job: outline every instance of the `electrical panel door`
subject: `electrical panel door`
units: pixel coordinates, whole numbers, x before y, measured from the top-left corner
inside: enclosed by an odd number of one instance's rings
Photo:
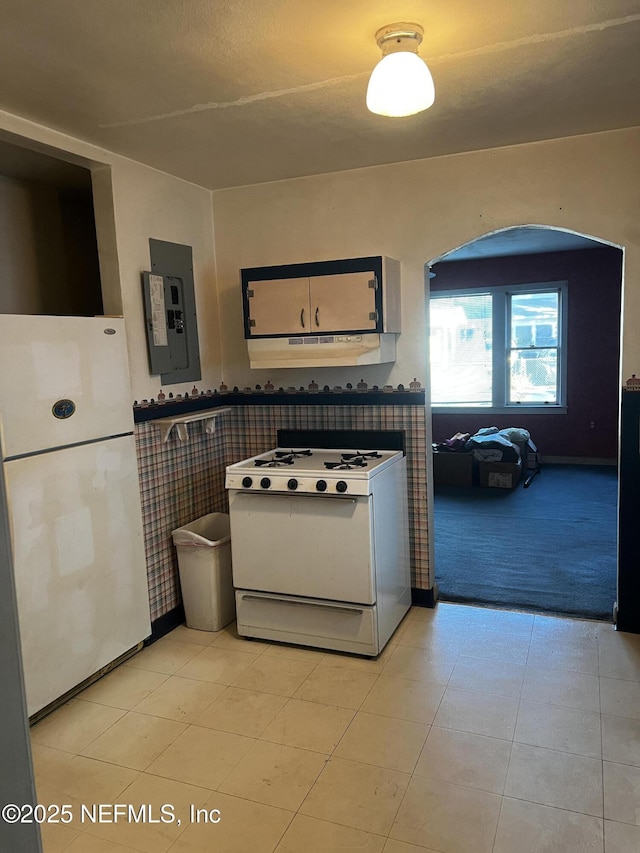
[[[150,239],[152,270],[142,275],[150,369],[151,374],[160,374],[162,383],[166,384],[199,380],[201,376],[191,247]]]

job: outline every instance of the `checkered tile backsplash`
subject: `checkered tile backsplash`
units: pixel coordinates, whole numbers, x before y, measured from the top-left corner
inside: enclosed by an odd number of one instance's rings
[[[202,422],[189,424],[189,439],[183,442],[178,439],[174,430],[164,444],[161,440],[159,431],[150,421],[136,424],[136,438],[152,622],[174,608],[181,602],[177,560],[171,534],[173,530],[207,513],[228,511],[228,502],[224,482],[227,465],[276,447],[278,429],[405,430],[408,471],[408,495],[412,584],[414,588],[426,590],[433,586],[429,562],[429,539],[427,502],[425,409],[421,406],[398,405],[376,406],[247,405],[235,407],[217,418],[213,435],[206,434]]]

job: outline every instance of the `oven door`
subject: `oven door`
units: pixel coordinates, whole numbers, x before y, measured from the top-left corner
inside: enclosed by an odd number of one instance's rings
[[[375,575],[372,502],[371,496],[347,497],[230,490],[230,513],[233,580],[236,588],[364,604],[375,604]]]

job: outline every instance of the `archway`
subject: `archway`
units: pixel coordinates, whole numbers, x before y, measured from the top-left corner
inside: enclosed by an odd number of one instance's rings
[[[581,559],[578,544],[589,537],[579,529],[588,523],[580,515],[553,539],[546,542],[560,562],[585,571],[584,596],[576,579],[567,573],[561,594],[555,586],[539,596],[539,585],[546,588],[542,570],[548,564],[549,573],[559,568],[551,559],[535,553],[535,523],[528,524],[526,516],[509,521],[516,537],[520,529],[528,544],[512,540],[513,558],[528,565],[512,565],[513,575],[500,576],[506,531],[498,535],[497,512],[504,522],[509,507],[517,506],[498,485],[514,484],[496,473],[489,489],[486,472],[507,469],[461,458],[444,460],[449,468],[458,465],[452,483],[468,482],[467,502],[482,496],[484,517],[466,525],[479,543],[471,547],[457,530],[453,541],[469,573],[459,570],[459,587],[451,583],[450,559],[441,547],[444,525],[436,495],[433,534],[436,542],[435,579],[443,598],[611,620],[616,596],[616,521],[620,354],[620,315],[623,257],[621,247],[588,235],[542,225],[522,225],[497,230],[464,243],[430,261],[432,307],[441,319],[444,307],[458,312],[456,322],[447,329],[446,341],[457,341],[455,357],[482,349],[485,388],[478,394],[479,365],[471,360],[452,363],[450,350],[447,374],[436,356],[431,368],[432,418],[434,441],[442,441],[458,433],[472,435],[486,426],[527,428],[555,476],[563,464],[573,474],[598,464],[593,476],[608,475],[605,487],[611,503],[606,516],[604,547],[609,575],[602,578],[586,553]],[[546,315],[517,321],[516,307],[536,314],[531,300],[539,301],[561,285],[565,288],[562,305],[554,321],[566,321],[561,335]],[[485,320],[460,324],[460,312],[469,299],[475,308],[482,301]],[[576,538],[573,553],[563,558],[560,552],[569,529]],[[527,499],[523,510],[530,512],[537,496],[534,489],[517,497]],[[548,376],[551,358],[558,360],[553,377],[558,396],[553,396]],[[596,534],[595,514],[585,501],[584,512],[593,514],[588,534]],[[543,525],[549,536],[556,518]],[[464,378],[468,383],[467,395],[459,390]],[[442,318],[430,331],[442,331]],[[496,331],[501,324],[505,334],[501,341]],[[456,521],[462,522],[462,508],[457,508]],[[546,375],[542,386],[531,383]],[[545,496],[550,503],[560,492]],[[602,582],[602,589],[593,583],[593,577]],[[497,590],[502,581],[508,591]],[[596,477],[594,490],[602,486]]]

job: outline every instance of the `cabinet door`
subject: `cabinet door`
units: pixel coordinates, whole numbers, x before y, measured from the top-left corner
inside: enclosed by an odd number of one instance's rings
[[[296,278],[258,281],[248,281],[249,330],[251,335],[298,335],[312,330],[309,312],[309,278]]]
[[[311,331],[326,332],[373,330],[377,329],[378,317],[376,312],[375,297],[376,291],[374,287],[370,287],[369,282],[375,279],[373,271],[311,277],[310,285]]]

